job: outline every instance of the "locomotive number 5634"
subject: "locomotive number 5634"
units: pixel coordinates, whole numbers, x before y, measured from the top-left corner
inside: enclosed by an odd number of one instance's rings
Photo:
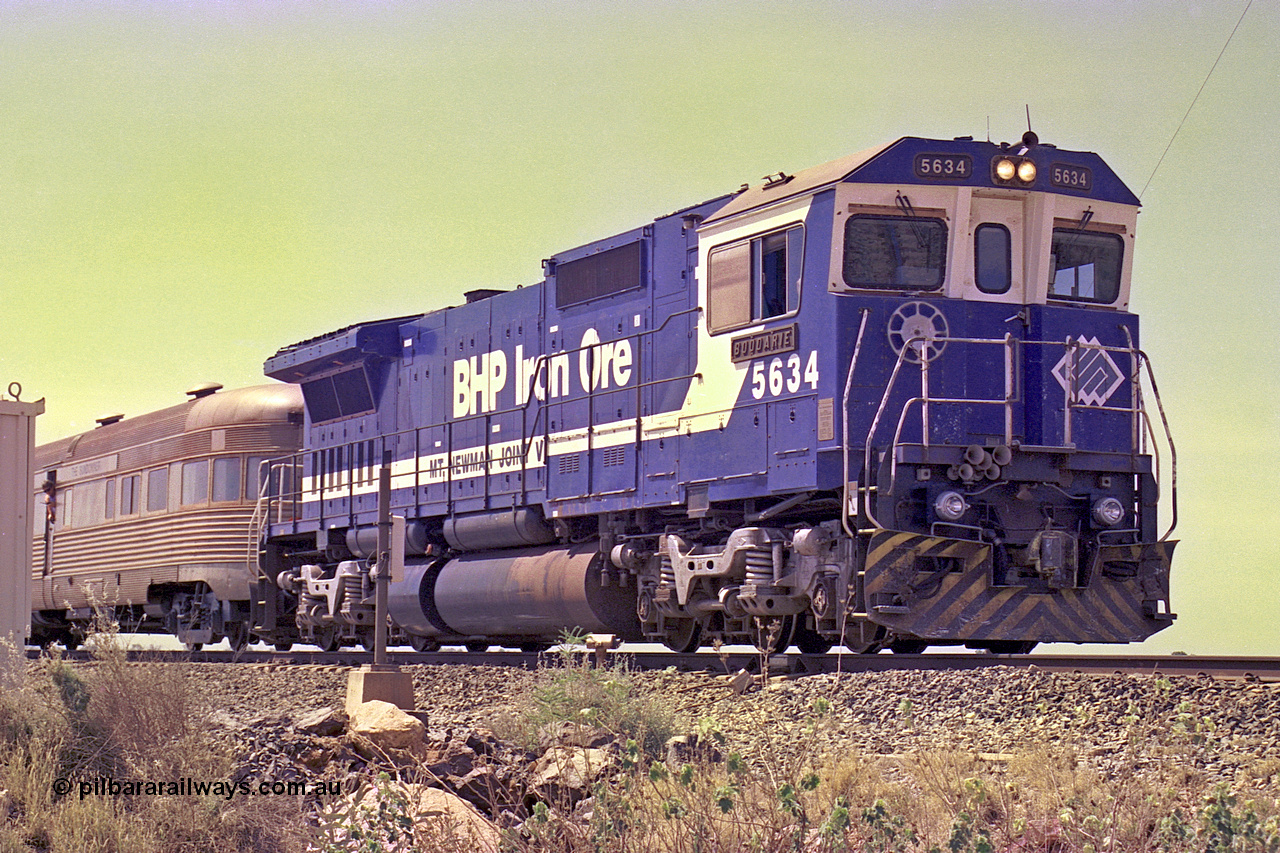
[[[753,362],[751,369],[751,387],[752,397],[757,400],[764,398],[767,394],[774,397],[779,396],[785,391],[792,394],[797,393],[803,383],[813,390],[817,390],[819,375],[816,351],[810,351],[802,369],[802,359],[800,354],[793,352],[784,359],[780,356]]]

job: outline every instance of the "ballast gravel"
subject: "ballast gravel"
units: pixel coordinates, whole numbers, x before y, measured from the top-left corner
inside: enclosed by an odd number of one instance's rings
[[[749,757],[804,761],[817,768],[846,756],[896,756],[927,751],[967,753],[997,761],[1014,753],[1076,756],[1105,772],[1118,772],[1149,760],[1166,760],[1169,745],[1207,781],[1280,788],[1280,684],[1193,676],[1060,674],[1031,668],[994,667],[970,671],[903,671],[759,679],[743,695],[735,695],[726,676],[668,671],[630,673],[636,696],[651,696],[675,713],[679,725],[690,732],[718,730],[724,737],[723,749]],[[214,725],[266,748],[272,731],[286,731],[293,721],[322,708],[344,707],[347,671],[303,666],[184,664],[208,701]],[[527,710],[536,672],[489,666],[406,666],[413,678],[417,702],[434,733],[499,728],[498,722]]]

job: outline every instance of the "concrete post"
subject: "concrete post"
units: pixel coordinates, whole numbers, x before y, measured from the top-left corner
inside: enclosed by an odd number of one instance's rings
[[[31,616],[32,548],[34,499],[34,449],[35,417],[44,412],[44,401],[20,402],[21,386],[12,382],[8,390],[13,400],[0,398],[0,685],[13,686],[20,682],[24,670],[22,649],[30,632]]]
[[[395,563],[403,570],[403,556],[397,559],[392,556],[393,547],[403,550],[403,533],[401,528],[399,543],[392,543],[393,522],[390,513],[391,481],[391,453],[385,451],[379,481],[377,562],[375,584],[375,642],[373,663],[348,673],[346,711],[350,717],[360,704],[375,700],[387,701],[405,710],[413,710],[415,703],[412,676],[395,665],[387,663],[387,603],[389,582],[403,578],[393,578]]]

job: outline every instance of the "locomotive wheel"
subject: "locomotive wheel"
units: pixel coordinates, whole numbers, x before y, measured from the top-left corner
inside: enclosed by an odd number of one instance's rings
[[[200,652],[203,648],[204,643],[196,642],[194,643],[185,643],[184,645],[187,651],[192,652]]]
[[[663,629],[662,642],[668,648],[678,653],[689,653],[695,651],[699,646],[702,626],[699,620],[666,618],[663,622]]]
[[[274,649],[278,652],[288,652],[292,649],[293,645],[291,641],[274,642]]]
[[[903,639],[895,639],[890,642],[888,646],[891,651],[896,654],[921,654],[929,645],[927,641],[922,639],[917,639],[905,638]]]
[[[248,624],[244,622],[236,622],[229,625],[226,637],[232,650],[237,651],[244,650],[250,643],[251,635]]]
[[[868,633],[861,630],[861,626],[852,624],[847,622],[844,640],[844,647],[855,654],[876,654],[884,648],[884,642],[887,632],[883,626],[876,626],[868,638]]]
[[[439,651],[441,647],[441,643],[429,637],[411,634],[409,636],[409,644],[416,652],[423,653],[433,653]]]
[[[785,651],[792,643],[795,630],[795,619],[791,616],[773,618],[757,617],[753,620],[753,638],[756,649],[763,654],[773,654]]]
[[[324,652],[335,652],[342,646],[336,629],[333,625],[322,628],[318,628],[313,631],[312,642]]]
[[[528,654],[541,653],[549,650],[552,646],[552,644],[542,641],[521,642],[518,647],[521,652]]]
[[[489,643],[485,641],[470,641],[463,644],[466,651],[474,653],[482,653],[487,651],[489,647]]]
[[[793,635],[793,641],[801,653],[810,654],[826,654],[831,648],[834,642],[825,638],[806,625],[797,625]]]
[[[1022,655],[1027,654],[1033,650],[1037,645],[1037,641],[992,641],[985,644],[985,648],[992,654],[999,654]]]

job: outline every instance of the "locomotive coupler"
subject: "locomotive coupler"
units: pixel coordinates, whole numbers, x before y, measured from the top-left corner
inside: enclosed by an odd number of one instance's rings
[[[1078,544],[1076,537],[1066,531],[1058,530],[1044,530],[1037,533],[1030,546],[1030,556],[1037,573],[1054,589],[1073,589],[1079,586],[1079,575]]]

